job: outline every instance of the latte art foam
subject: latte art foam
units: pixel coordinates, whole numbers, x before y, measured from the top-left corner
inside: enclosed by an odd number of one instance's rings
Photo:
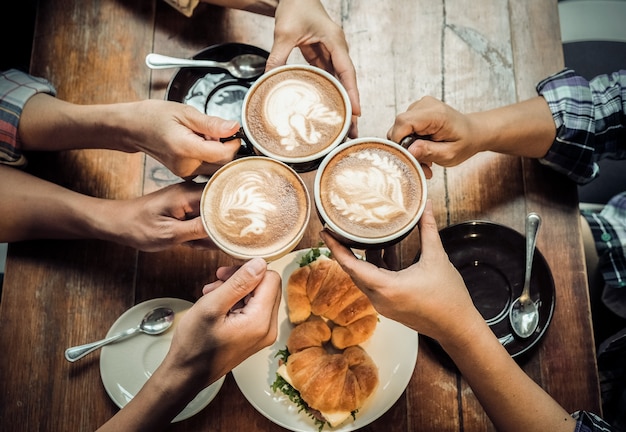
[[[211,238],[220,248],[237,257],[270,256],[281,250],[290,247],[294,240],[298,241],[309,218],[309,197],[305,186],[296,174],[283,164],[264,157],[248,157],[232,162],[221,169],[211,178],[205,189],[202,200],[201,209],[205,227]]]
[[[323,151],[340,140],[347,129],[346,120],[347,113],[344,97],[336,84],[322,74],[311,69],[302,67],[284,70],[261,78],[249,91],[244,110],[244,126],[249,137],[254,140],[255,147],[274,155],[285,158],[305,158]]]
[[[263,190],[264,185],[271,182],[271,174],[264,172],[252,172],[241,173],[241,185],[231,194],[223,194],[219,202],[219,225],[224,234],[232,238],[251,236],[263,236],[267,231],[268,219],[276,210],[276,205],[269,200]]]
[[[322,205],[329,218],[341,229],[354,236],[371,239],[385,237],[400,231],[413,222],[421,203],[422,186],[415,167],[405,155],[388,146],[378,143],[364,143],[337,154],[325,167],[320,183]]]
[[[337,107],[327,106],[321,98],[321,92],[313,85],[302,80],[288,79],[271,88],[264,102],[263,111],[268,123],[280,139],[280,144],[288,151],[292,151],[301,146],[319,146],[328,138],[324,136],[324,126],[341,126],[344,117],[337,112]]]

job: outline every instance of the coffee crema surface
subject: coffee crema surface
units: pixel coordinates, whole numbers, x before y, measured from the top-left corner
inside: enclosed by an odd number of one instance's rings
[[[347,234],[364,239],[379,239],[392,236],[415,223],[422,206],[424,185],[415,164],[402,152],[386,144],[378,142],[364,142],[357,145],[352,145],[334,152],[338,152],[326,164],[319,180],[319,193],[317,197],[331,222]]]
[[[305,158],[319,153],[344,138],[351,115],[347,110],[346,98],[336,83],[322,73],[325,71],[317,71],[310,67],[292,67],[261,78],[249,91],[244,112],[246,132],[260,151],[284,158]]]
[[[301,239],[309,219],[310,209],[310,199],[306,187],[298,175],[290,168],[284,164],[266,157],[248,157],[233,161],[221,168],[211,177],[204,190],[201,205],[201,214],[206,231],[217,246],[234,257],[245,259],[258,256],[273,260],[291,251]]]

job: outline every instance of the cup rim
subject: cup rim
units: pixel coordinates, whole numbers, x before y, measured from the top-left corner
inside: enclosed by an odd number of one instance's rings
[[[336,234],[354,243],[364,245],[371,246],[388,244],[401,239],[414,229],[423,214],[426,205],[427,195],[427,187],[425,174],[420,164],[408,150],[396,143],[390,140],[376,137],[360,137],[360,138],[349,140],[338,146],[325,156],[317,170],[314,182],[314,199],[316,208],[323,220],[323,224]],[[371,142],[389,145],[404,154],[415,168],[420,179],[422,188],[420,204],[414,217],[401,229],[392,234],[386,236],[371,238],[360,237],[347,232],[335,224],[328,215],[321,201],[320,185],[323,172],[325,168],[334,156],[348,148],[365,143],[371,143]]]
[[[261,76],[250,86],[243,99],[242,106],[241,125],[247,140],[249,140],[253,148],[264,155],[285,163],[294,164],[310,162],[320,159],[342,143],[347,135],[352,121],[352,106],[346,89],[337,78],[323,69],[312,65],[304,64],[287,64],[275,68],[265,73]],[[251,96],[257,88],[270,77],[285,70],[292,70],[294,69],[302,69],[311,71],[320,75],[326,78],[338,89],[342,96],[346,113],[346,117],[341,130],[335,142],[316,153],[305,157],[287,157],[279,155],[264,148],[258,142],[249,132],[248,123],[245,114],[246,107]]]
[[[208,236],[215,245],[221,250],[233,258],[245,260],[260,257],[264,259],[268,262],[278,259],[293,250],[302,239],[310,221],[311,205],[312,207],[309,191],[304,181],[293,168],[278,160],[263,156],[251,156],[243,158],[235,159],[220,167],[209,179],[206,183],[203,190],[200,202],[200,215],[203,226]],[[204,214],[206,196],[214,178],[217,178],[218,174],[231,168],[235,165],[241,163],[250,163],[251,160],[262,160],[266,162],[276,164],[289,171],[300,184],[304,192],[306,207],[304,214],[304,220],[302,225],[293,239],[279,248],[262,255],[241,253],[232,249],[216,238],[212,229],[207,222]]]

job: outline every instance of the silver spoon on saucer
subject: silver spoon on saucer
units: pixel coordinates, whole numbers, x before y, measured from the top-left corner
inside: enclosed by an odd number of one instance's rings
[[[224,62],[205,60],[178,58],[163,55],[154,53],[150,53],[146,57],[145,61],[148,67],[152,69],[161,69],[179,67],[200,67],[219,68],[228,71],[233,77],[243,79],[248,79],[257,77],[264,73],[266,62],[266,58],[262,56],[254,54],[243,54],[233,57],[230,61]]]
[[[149,335],[157,335],[162,333],[168,329],[173,323],[175,313],[172,309],[165,307],[159,307],[148,312],[143,318],[139,325],[114,335],[102,340],[66,349],[65,353],[65,357],[69,362],[74,362],[88,354],[103,346],[142,332]]]
[[[541,217],[535,213],[529,213],[526,218],[526,260],[525,279],[523,289],[521,294],[511,305],[509,316],[512,328],[516,335],[522,338],[527,338],[535,331],[538,325],[539,316],[537,304],[532,301],[529,293],[530,287],[531,274],[537,234],[541,224]]]

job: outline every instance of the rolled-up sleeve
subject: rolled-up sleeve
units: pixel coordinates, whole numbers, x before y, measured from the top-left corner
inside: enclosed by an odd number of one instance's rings
[[[537,85],[537,93],[544,97],[552,113],[557,132],[556,138],[548,152],[541,162],[566,175],[579,184],[584,184],[594,179],[598,174],[597,160],[607,157],[621,159],[626,158],[626,70],[598,76],[590,81],[566,69],[545,79]]]
[[[0,163],[16,166],[22,166],[26,164],[26,160],[21,150],[21,145],[18,134],[18,126],[23,109],[28,100],[34,95],[38,93],[46,93],[56,96],[56,90],[53,85],[44,79],[35,77],[15,69],[13,69],[0,73]]]

